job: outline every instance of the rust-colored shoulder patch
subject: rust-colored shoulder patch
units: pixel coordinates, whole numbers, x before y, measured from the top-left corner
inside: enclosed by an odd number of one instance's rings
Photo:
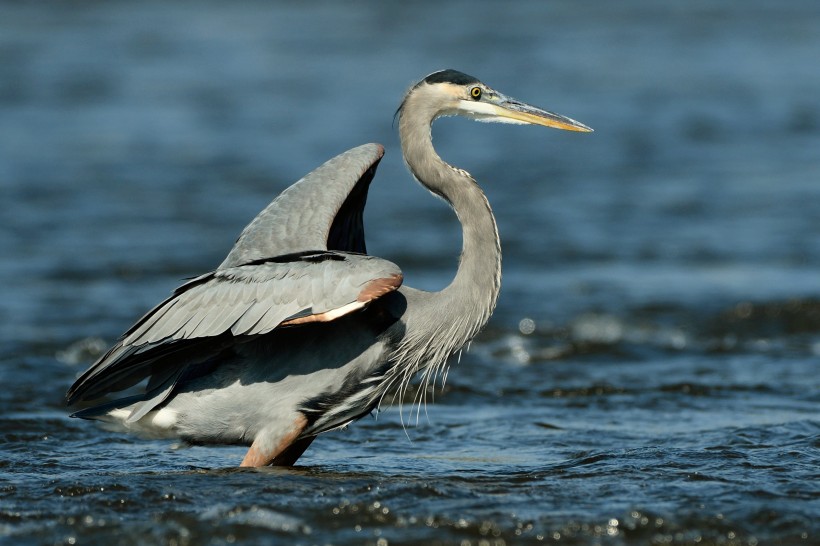
[[[280,326],[290,326],[316,322],[329,322],[345,315],[364,308],[368,303],[389,292],[394,291],[401,286],[403,279],[402,274],[395,274],[390,277],[376,279],[366,284],[357,297],[357,300],[346,305],[324,312],[290,319],[282,322]]]
[[[403,281],[403,274],[394,274],[387,278],[379,278],[367,283],[357,297],[358,302],[369,302],[389,292],[394,291],[400,287]]]

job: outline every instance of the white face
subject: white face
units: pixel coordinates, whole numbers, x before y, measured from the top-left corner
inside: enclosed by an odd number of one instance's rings
[[[461,116],[478,121],[526,125],[532,123],[525,120],[516,119],[503,115],[504,110],[498,105],[509,99],[482,84],[477,83],[466,86],[449,83],[437,83],[435,84],[427,84],[423,92],[435,95],[437,103],[443,102],[448,105],[438,112],[438,116]]]

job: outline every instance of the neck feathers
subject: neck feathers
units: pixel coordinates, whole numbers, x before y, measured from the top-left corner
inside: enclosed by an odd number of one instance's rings
[[[422,85],[410,92],[401,107],[399,127],[403,153],[409,169],[421,184],[450,204],[460,220],[463,231],[463,247],[456,276],[447,287],[429,298],[423,320],[428,323],[415,325],[427,348],[435,354],[434,360],[444,359],[473,338],[487,322],[495,307],[500,288],[501,268],[501,254],[499,237],[495,220],[485,195],[472,177],[466,171],[453,167],[442,160],[432,146],[431,124],[437,117],[449,114],[430,107],[436,103],[435,98],[425,95],[434,93],[429,86]],[[421,367],[429,364],[419,361]],[[440,343],[442,347],[431,347]],[[436,361],[428,365],[439,365]]]

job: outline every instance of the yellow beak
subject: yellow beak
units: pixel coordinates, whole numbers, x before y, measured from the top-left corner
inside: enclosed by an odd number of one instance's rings
[[[519,124],[535,124],[560,129],[581,132],[593,132],[591,128],[570,118],[515,100],[495,91],[492,97],[475,101],[464,99],[459,101],[457,113],[478,121]]]
[[[582,132],[592,132],[593,129],[579,122],[567,117],[541,109],[537,107],[523,103],[509,97],[499,95],[499,99],[497,103],[493,104],[495,110],[495,114],[500,118],[498,121],[509,120],[514,123],[535,124],[559,129]]]

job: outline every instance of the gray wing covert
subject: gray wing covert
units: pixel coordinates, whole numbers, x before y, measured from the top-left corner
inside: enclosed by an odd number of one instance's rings
[[[384,148],[378,144],[366,144],[347,151],[331,159],[285,190],[261,212],[254,219],[243,231],[219,269],[229,268],[263,258],[311,250],[336,250],[366,253],[362,219],[368,188],[379,162],[384,154]]]
[[[163,341],[216,336],[229,331],[233,336],[265,334],[279,326],[311,321],[308,317],[314,317],[314,321],[329,320],[362,308],[374,298],[367,293],[374,283],[394,289],[401,285],[401,271],[394,263],[376,257],[330,252],[318,252],[300,256],[297,261],[267,261],[217,270],[202,282],[195,283],[188,289],[167,300],[152,312],[151,316],[126,334],[122,341],[123,345],[138,345]]]

